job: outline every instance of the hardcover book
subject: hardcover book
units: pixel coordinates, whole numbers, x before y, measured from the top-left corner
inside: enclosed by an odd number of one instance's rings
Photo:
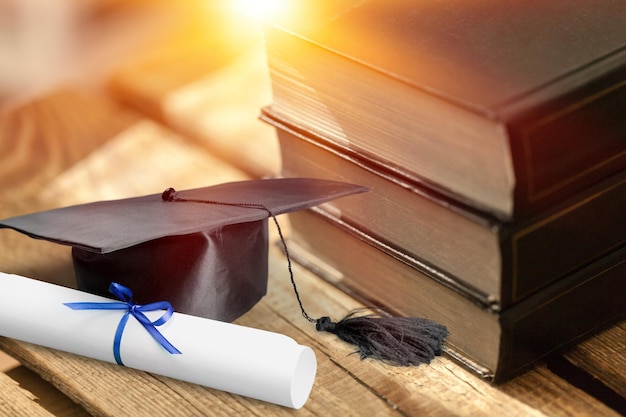
[[[626,291],[626,250],[624,246],[563,278],[511,307],[499,312],[486,309],[465,293],[441,284],[419,270],[415,259],[388,246],[374,237],[320,208],[290,214],[293,231],[289,246],[293,258],[342,289],[360,298],[368,305],[381,307],[397,314],[428,318],[445,325],[449,331],[445,349],[449,355],[482,377],[495,383],[501,383],[521,372],[541,358],[567,346],[617,320],[626,316],[626,306],[623,301],[623,295]]]
[[[354,153],[349,154],[335,147],[325,139],[282,122],[273,115],[271,108],[265,108],[261,118],[276,128],[282,155],[282,175],[286,177],[315,177],[366,185],[371,191],[351,198],[326,204],[325,209],[390,246],[414,258],[422,271],[443,284],[472,295],[477,302],[492,310],[503,310],[623,245],[626,241],[626,171],[617,174],[565,200],[545,211],[522,221],[506,223],[460,204],[415,183],[396,176],[382,164],[372,165]]]
[[[626,2],[613,0],[574,0],[567,2],[489,1],[469,2],[458,0],[431,2],[371,0],[359,1],[316,0],[296,2],[284,18],[265,22],[264,31],[273,92],[273,110],[283,119],[319,133],[340,148],[360,153],[362,159],[382,159],[393,172],[506,221],[529,216],[626,167],[626,24]]]

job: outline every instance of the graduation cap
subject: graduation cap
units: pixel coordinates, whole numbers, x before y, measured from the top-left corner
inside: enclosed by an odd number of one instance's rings
[[[268,271],[268,219],[273,218],[284,247],[295,293],[305,318],[316,323],[318,330],[331,332],[359,346],[362,356],[376,356],[371,347],[363,347],[362,338],[350,330],[351,324],[370,333],[372,324],[377,326],[387,319],[382,317],[362,323],[363,317],[349,317],[335,324],[328,318],[312,319],[304,310],[294,281],[286,243],[275,216],[311,207],[337,198],[367,191],[366,187],[333,181],[304,178],[282,178],[234,182],[178,192],[170,188],[159,194],[78,205],[14,217],[0,221],[0,228],[10,228],[35,238],[71,246],[78,289],[105,296],[112,281],[131,288],[137,303],[147,303],[166,299],[178,312],[224,321],[233,321],[251,308],[266,294]],[[400,334],[401,339],[408,340],[407,334],[415,330],[407,327],[418,325],[420,334],[424,333],[424,325],[430,322],[419,319],[410,323],[394,321],[385,326],[383,333]],[[435,341],[428,339],[426,348],[430,353],[440,354],[444,328],[427,328],[426,333],[436,332]]]

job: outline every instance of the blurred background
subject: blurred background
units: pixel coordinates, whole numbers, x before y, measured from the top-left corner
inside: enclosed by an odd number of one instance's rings
[[[178,58],[177,62],[169,63],[179,71],[178,77],[194,77],[224,64],[251,46],[260,42],[257,28],[245,15],[246,2],[235,0],[194,0],[176,1],[154,0],[0,0],[0,95],[3,105],[35,95],[65,83],[81,83],[93,86],[101,86],[113,72],[131,64],[165,61]]]
[[[217,155],[233,161],[255,177],[274,175],[278,168],[277,147],[272,129],[257,120],[261,107],[270,103],[270,89],[260,29],[257,23],[248,17],[250,10],[272,3],[267,1],[228,0],[0,0],[0,111],[5,113],[28,102],[67,88],[104,95],[117,103],[153,119],[207,146]],[[251,138],[241,146],[244,137]]]

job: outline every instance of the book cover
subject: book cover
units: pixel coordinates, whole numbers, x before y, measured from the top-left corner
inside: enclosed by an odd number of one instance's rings
[[[520,222],[506,223],[460,204],[411,181],[396,176],[382,164],[374,165],[360,159],[358,154],[345,153],[320,137],[275,118],[270,109],[265,109],[261,118],[276,128],[282,155],[282,175],[289,177],[315,177],[361,184],[369,188],[371,192],[325,205],[326,209],[347,222],[355,225],[381,241],[420,260],[425,271],[442,271],[433,278],[477,296],[481,303],[495,310],[505,309],[620,246],[626,242],[626,171],[585,190],[542,213]]]
[[[394,170],[505,220],[528,216],[626,167],[626,24],[626,3],[614,0],[576,0],[572,2],[484,1],[479,3],[456,0],[444,2],[384,1],[317,1],[299,2],[295,11],[265,25],[265,37],[276,112],[286,119],[322,133],[340,146],[360,153],[365,157],[383,157]]]

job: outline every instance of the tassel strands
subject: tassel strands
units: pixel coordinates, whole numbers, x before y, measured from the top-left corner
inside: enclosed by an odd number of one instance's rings
[[[394,366],[410,366],[430,363],[433,358],[441,355],[443,342],[448,333],[445,326],[424,318],[406,317],[386,317],[372,314],[357,316],[357,312],[352,312],[341,320],[335,323],[328,317],[323,317],[317,320],[315,329],[332,333],[344,341],[357,346],[361,359],[373,358]]]

